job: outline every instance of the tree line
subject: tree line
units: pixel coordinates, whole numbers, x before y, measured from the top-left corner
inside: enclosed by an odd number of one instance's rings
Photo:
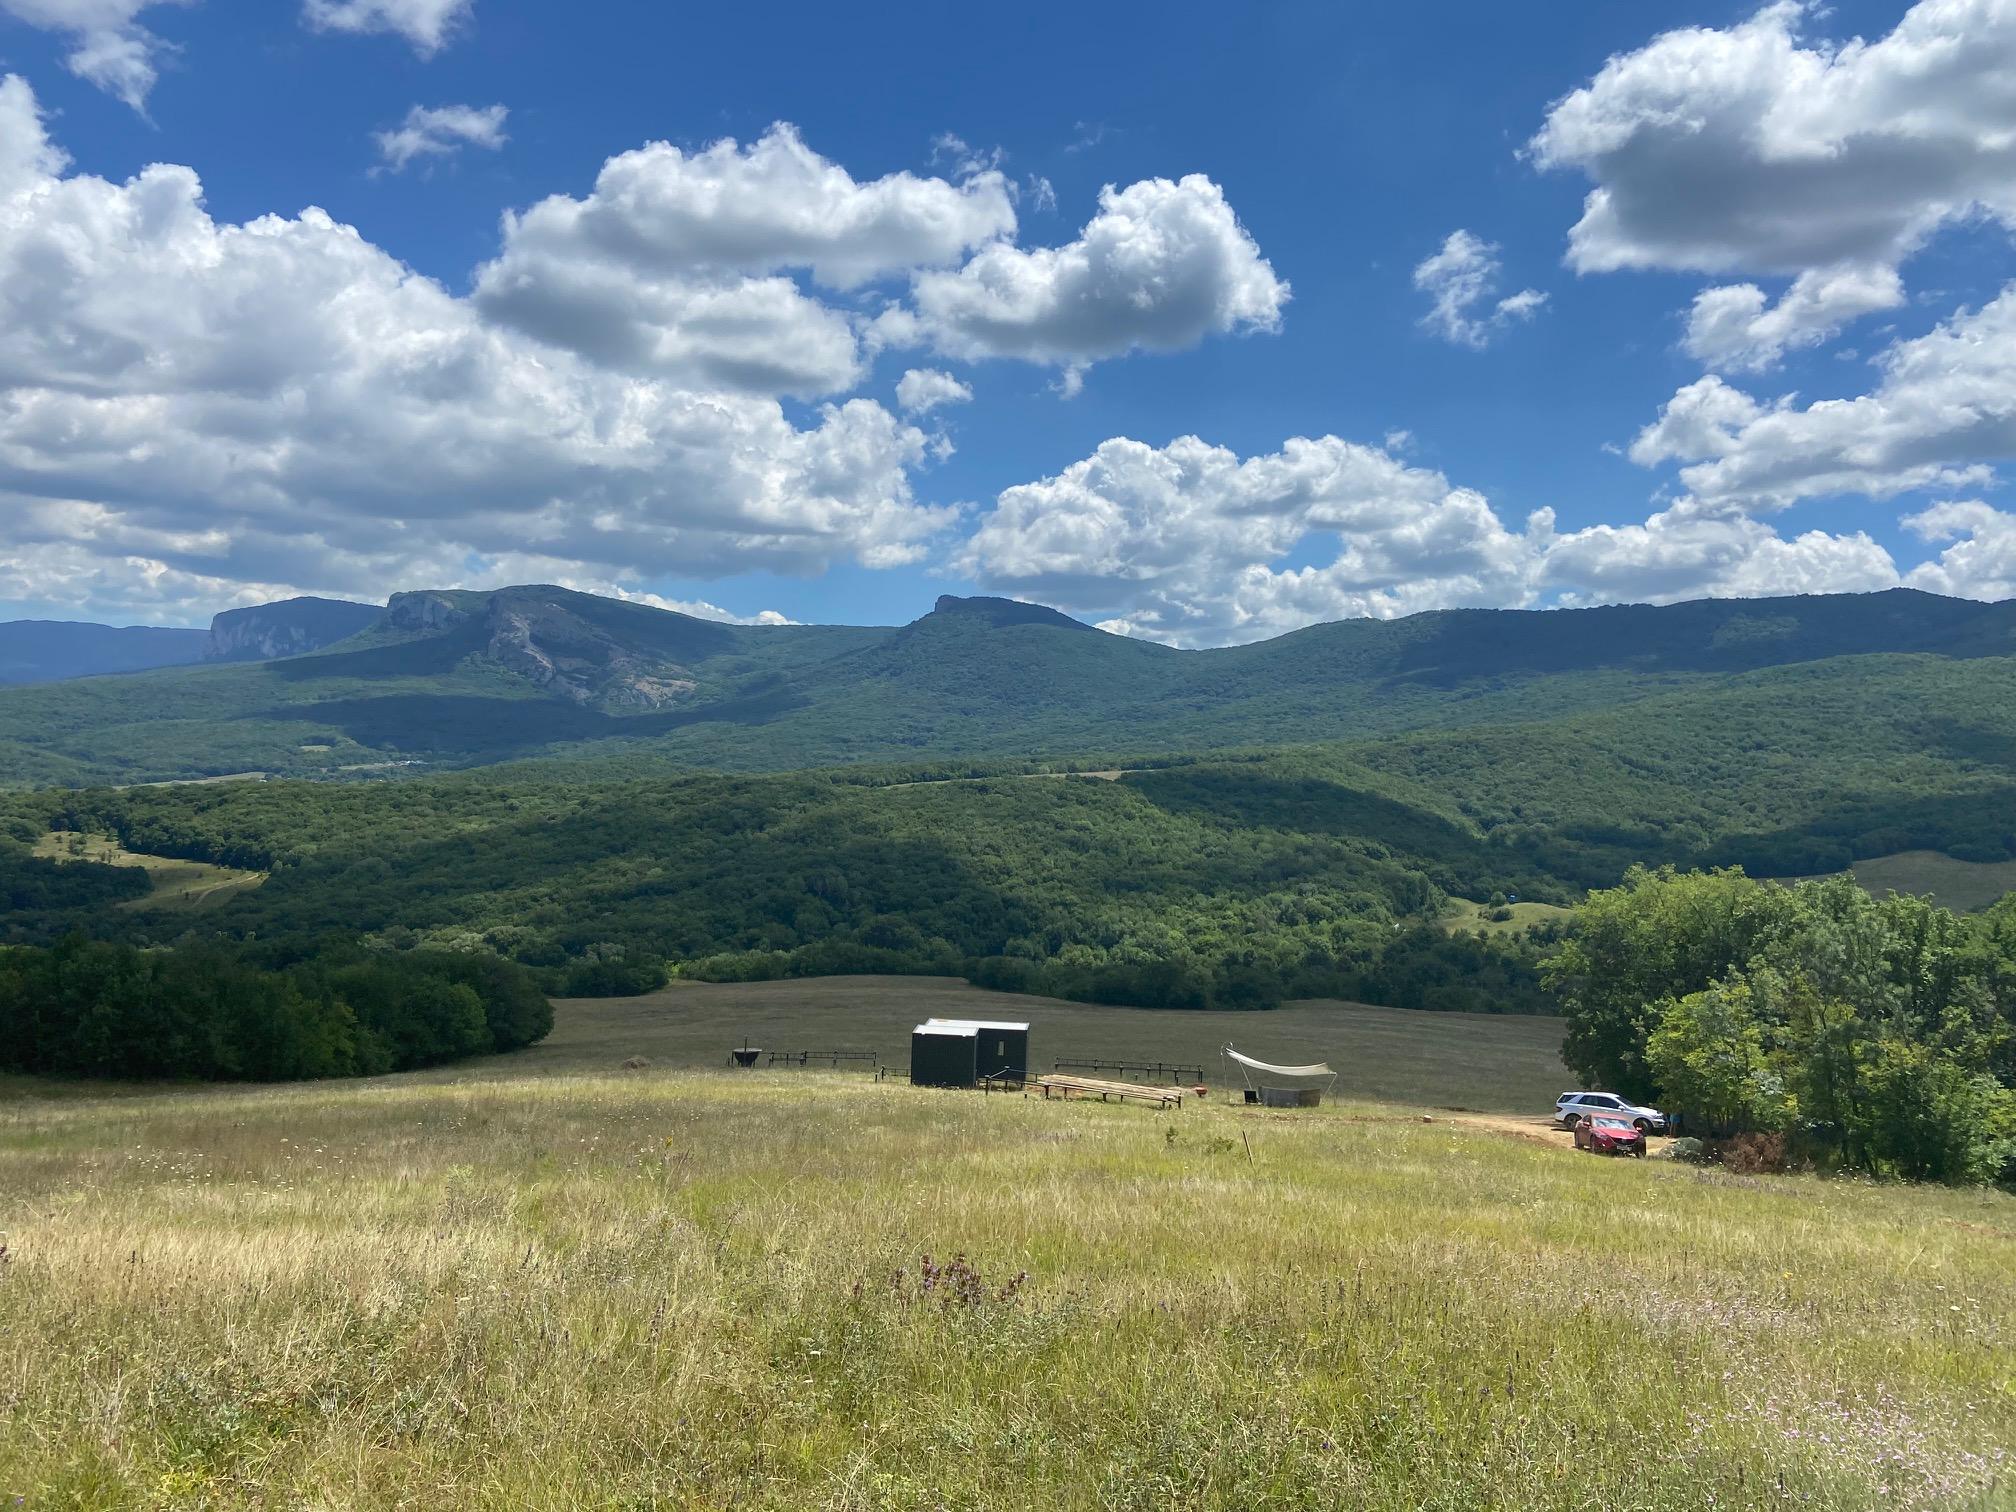
[[[553,1024],[550,1003],[529,971],[492,956],[426,951],[380,954],[338,947],[280,967],[211,942],[155,951],[73,934],[48,947],[0,947],[0,1070],[127,1079],[283,1080],[370,1075],[434,1065],[470,1056],[520,1048],[545,1036]]]
[[[1735,869],[1691,873],[1637,868],[1617,887],[1591,893],[1545,972],[1568,1020],[1564,1059],[1590,1083],[1683,1112],[1687,1128],[1714,1136],[1753,1133],[1780,1137],[1794,1155],[1828,1166],[1915,1179],[1973,1183],[2016,1177],[2016,896],[1978,917],[1959,916],[1915,896],[1872,897],[1847,877],[1785,886],[1756,881]]]

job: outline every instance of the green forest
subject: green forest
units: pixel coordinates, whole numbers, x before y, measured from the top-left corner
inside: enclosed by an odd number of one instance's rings
[[[955,600],[905,630],[784,637],[517,590],[445,598],[448,631],[386,628],[290,663],[163,673],[188,721],[158,720],[153,740],[204,743],[211,714],[246,729],[243,679],[285,680],[326,713],[332,689],[417,700],[438,740],[482,740],[488,715],[436,700],[444,677],[553,731],[623,720],[640,656],[686,658],[703,701],[825,667],[826,690],[736,729],[739,756],[674,721],[660,739],[594,737],[534,760],[508,761],[516,736],[485,746],[476,770],[435,773],[376,761],[309,779],[128,786],[26,786],[0,796],[0,1002],[12,1069],[252,1078],[370,1073],[511,1047],[544,1032],[544,997],[631,995],[665,983],[866,973],[957,974],[989,987],[1099,1003],[1256,1010],[1297,998],[1342,998],[1413,1009],[1564,1014],[1578,1073],[1688,1110],[1705,1130],[1780,1140],[1803,1160],[1964,1181],[2002,1170],[2010,1063],[2010,912],[1963,918],[1918,899],[1877,902],[1848,882],[1766,885],[1917,851],[1956,866],[2016,859],[2016,670],[1996,608],[1900,595],[1598,614],[1445,616],[1317,629],[1228,653],[1175,653],[1102,635],[1030,606]],[[200,908],[152,896],[147,874],[50,843],[63,834],[108,836],[127,852],[251,872]],[[491,619],[507,613],[569,652],[577,699],[559,703],[482,650]],[[77,740],[145,678],[33,689]],[[1486,928],[1513,898],[1566,910],[1535,926]],[[1842,977],[1828,952],[1888,964]],[[1356,738],[1292,739],[1337,726],[1348,707]],[[1723,898],[1703,915],[1660,899]],[[1934,1110],[1899,1134],[1905,1104]]]
[[[1874,898],[1845,878],[1785,887],[1758,882],[1735,871],[1680,873],[1634,869],[1621,886],[1592,894],[1545,972],[1568,1017],[1565,1060],[1588,1081],[1683,1112],[1688,1126],[1716,1136],[1762,1136],[1784,1153],[1881,1175],[1965,1183],[2016,1176],[2016,896],[1975,919],[1963,918],[1913,897]]]

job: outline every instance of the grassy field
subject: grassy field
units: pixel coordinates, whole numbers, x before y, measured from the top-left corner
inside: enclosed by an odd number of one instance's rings
[[[1994,862],[1971,862],[1958,860],[1935,851],[1910,851],[1856,862],[1852,870],[1859,883],[1878,897],[1891,892],[1919,895],[1930,894],[1941,906],[1960,912],[1984,910],[2016,888],[2016,861]]]
[[[1211,1101],[1177,1113],[915,1089],[843,1072],[565,1071],[604,1052],[572,1005],[552,1056],[358,1085],[9,1097],[0,1108],[0,1506],[49,1507],[584,1508],[1984,1508],[2008,1505],[2016,1469],[2016,1203],[2002,1195],[1702,1173],[1664,1161],[1614,1162],[1375,1104],[1281,1114]]]
[[[62,861],[77,860],[143,868],[148,874],[150,893],[117,906],[129,909],[169,909],[194,910],[210,907],[245,889],[257,886],[265,880],[265,873],[127,851],[110,835],[66,833],[45,834],[35,847],[35,853]]]
[[[1538,924],[1565,921],[1574,910],[1554,905],[1523,901],[1506,905],[1509,917],[1501,920],[1486,917],[1491,911],[1487,905],[1453,897],[1440,922],[1451,933],[1517,934],[1526,932]]]
[[[1326,1059],[1339,1074],[1336,1095],[1420,1106],[1545,1114],[1572,1079],[1558,1060],[1563,1026],[1558,1019],[1506,1015],[1430,1014],[1344,1003],[1303,1003],[1261,1013],[1169,1011],[1096,1006],[985,991],[955,979],[867,976],[740,984],[680,984],[643,998],[563,1001],[552,1037],[527,1051],[490,1063],[516,1075],[529,1070],[611,1070],[633,1055],[671,1066],[722,1067],[730,1047],[744,1042],[780,1051],[853,1048],[875,1051],[883,1063],[907,1072],[909,1031],[929,1015],[1031,1022],[1032,1070],[1047,1071],[1060,1059],[1131,1059],[1202,1066],[1206,1083],[1218,1089],[1239,1079],[1220,1052],[1228,1041],[1260,1059],[1293,1065]]]

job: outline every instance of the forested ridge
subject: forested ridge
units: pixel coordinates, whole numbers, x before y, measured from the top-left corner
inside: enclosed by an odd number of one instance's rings
[[[777,771],[962,757],[1047,758],[1361,740],[1408,732],[1510,726],[1598,711],[1685,690],[1720,690],[1751,678],[1845,663],[1874,678],[1917,667],[1994,668],[2016,651],[2016,608],[1910,592],[1545,611],[1458,610],[1320,625],[1250,645],[1189,652],[1105,633],[1031,604],[953,597],[907,626],[732,626],[546,586],[495,591],[400,594],[373,628],[318,652],[254,665],[188,668],[0,691],[0,785],[123,783],[248,772],[339,777],[374,770],[451,770],[543,757],[592,761],[623,754],[724,771]]]
[[[1994,653],[2000,622],[1931,601],[1940,648],[1843,654],[1830,600],[1804,619],[1722,605],[1680,649],[1656,647],[1660,613],[1605,621],[1619,644],[1593,653],[1551,622],[1482,659],[1473,622],[1465,669],[1446,665],[1452,623],[1429,616],[1391,632],[1339,626],[1201,661],[1165,716],[1059,753],[1038,733],[1011,756],[961,750],[947,731],[999,729],[1048,688],[1070,721],[1098,702],[1116,654],[1143,687],[1166,699],[1183,654],[1120,641],[1021,606],[956,605],[894,635],[861,631],[839,655],[876,717],[942,705],[909,760],[868,762],[839,725],[765,726],[779,764],[822,727],[852,763],[775,773],[698,770],[647,741],[616,740],[458,774],[22,791],[0,798],[1,985],[15,1068],[207,1076],[354,1075],[509,1047],[544,1029],[513,1003],[650,990],[671,975],[720,980],[882,972],[964,975],[984,985],[1101,1003],[1259,1009],[1292,997],[1344,997],[1411,1008],[1566,1013],[1580,1070],[1649,1095],[1678,1095],[1843,1165],[1969,1180],[1997,1167],[2007,1056],[2004,914],[1973,921],[1891,905],[1838,926],[1879,955],[1913,919],[1940,934],[1965,990],[1934,1014],[1902,1013],[1865,978],[1833,996],[1867,1099],[1937,1101],[1946,1133],[1854,1126],[1812,1083],[1794,946],[1718,959],[1713,972],[1634,981],[1626,1044],[1573,968],[1595,938],[1582,921],[1481,931],[1509,897],[1570,908],[1643,866],[1801,876],[1917,849],[1972,863],[2016,859],[2016,659]],[[472,595],[447,602],[469,645],[500,612],[533,616],[589,697],[560,704],[501,663],[448,659],[439,638],[392,623],[336,658],[352,680],[380,665],[426,707],[429,658],[547,721],[628,719],[595,704],[638,695],[636,616]],[[109,835],[129,851],[265,873],[202,910],[167,906],[134,869],[30,854],[39,840],[64,831]],[[778,676],[777,654],[820,665],[817,636],[780,641],[645,619],[658,649],[720,672],[717,692]],[[1697,1063],[1727,1059],[1683,1035],[1731,1022],[1740,1005],[1783,1095],[1748,1104],[1703,1091]],[[1372,717],[1420,725],[1373,739],[1285,742],[1376,682],[1388,688]],[[1273,745],[1154,744],[1151,737],[1230,718]],[[1845,893],[1764,890],[1774,896],[1846,917]],[[163,739],[203,743],[208,724],[165,720]],[[228,717],[227,681],[190,685]],[[447,731],[467,712],[451,702],[426,716]],[[1863,602],[1917,614],[1923,595]],[[1646,934],[1647,960],[1679,958]],[[1001,676],[961,691],[983,663]],[[1273,719],[1288,698],[1310,719]],[[1863,640],[1909,639],[1879,623]]]
[[[96,928],[133,940],[363,938],[379,946],[478,949],[526,964],[557,992],[610,992],[652,984],[668,969],[695,976],[775,976],[861,970],[948,972],[1059,995],[1183,1006],[1261,1004],[1296,995],[1347,995],[1411,1006],[1540,1011],[1534,941],[1453,939],[1437,923],[1446,899],[1510,894],[1565,906],[1637,865],[1742,866],[1760,875],[1807,874],[1914,847],[1982,861],[2016,856],[2016,673],[2006,658],[1839,659],[1762,671],[1602,712],[1522,725],[1245,753],[1111,756],[1118,780],[1042,775],[1046,762],[945,758],[923,764],[745,776],[677,771],[648,758],[519,764],[458,776],[363,783],[286,782],[20,794],[7,802],[16,849],[0,866],[24,894],[86,882],[19,849],[50,828],[111,832],[132,850],[272,872],[266,885],[198,918],[139,908],[100,910]],[[73,926],[92,899],[50,894],[8,916],[14,939],[47,941]]]

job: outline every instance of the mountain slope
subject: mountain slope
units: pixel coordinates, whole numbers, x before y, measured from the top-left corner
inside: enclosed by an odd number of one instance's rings
[[[221,612],[214,617],[203,652],[205,661],[261,661],[303,654],[329,646],[368,628],[382,618],[386,611],[374,605],[307,597]]]
[[[1913,592],[1546,611],[1456,611],[1323,625],[1249,646],[1191,653],[1104,633],[1042,607],[1002,600],[942,598],[931,613],[902,628],[728,625],[547,586],[399,594],[371,627],[326,650],[254,666],[187,669],[0,693],[0,781],[140,781],[246,771],[312,774],[412,765],[462,767],[532,756],[643,755],[697,767],[758,771],[943,756],[1122,754],[1359,739],[1401,732],[1516,724],[1592,711],[1779,668],[1912,656],[1947,662],[2007,658],[2016,647],[2016,603],[1982,604]]]
[[[36,684],[92,675],[126,673],[195,662],[202,657],[208,637],[200,630],[144,626],[113,627],[102,624],[30,620],[0,623],[0,685]]]

